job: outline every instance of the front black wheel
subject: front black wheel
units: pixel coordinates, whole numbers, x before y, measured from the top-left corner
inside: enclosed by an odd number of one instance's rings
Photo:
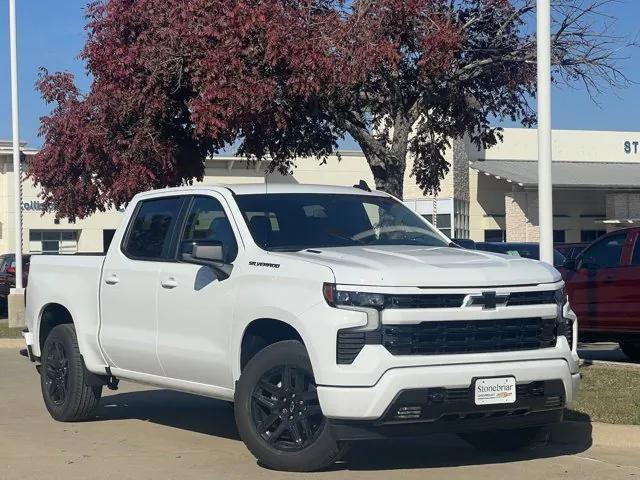
[[[520,429],[471,432],[458,434],[461,438],[475,448],[482,451],[499,452],[508,452],[526,449],[534,446],[537,444],[545,444],[548,440],[550,431],[548,427],[529,427]]]
[[[268,346],[253,357],[246,366],[237,385],[235,396],[235,418],[241,438],[261,464],[271,469],[302,472],[318,470],[332,464],[342,455],[344,448],[334,440],[329,425],[320,408],[317,391],[309,357],[304,346],[299,341],[283,341]]]
[[[46,339],[42,351],[40,372],[41,376],[41,388],[44,401],[48,411],[55,420],[65,422],[74,422],[87,420],[92,417],[99,403],[102,391],[102,386],[87,386],[86,381],[87,373],[83,364],[78,345],[74,326],[70,324],[64,324],[55,327]]]

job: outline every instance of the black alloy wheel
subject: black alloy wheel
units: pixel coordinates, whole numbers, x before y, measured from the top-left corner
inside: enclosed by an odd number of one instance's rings
[[[67,397],[67,393],[69,390],[69,362],[64,345],[58,341],[53,341],[47,353],[46,361],[43,365],[44,383],[52,403],[56,405],[63,405]]]
[[[102,385],[90,385],[89,378],[89,373],[86,369],[78,344],[75,329],[72,324],[62,324],[53,328],[45,340],[41,351],[40,379],[42,395],[46,408],[55,420],[66,422],[84,421],[93,417],[100,401],[102,390]]]
[[[252,394],[251,405],[251,415],[257,432],[264,440],[278,450],[291,452],[304,449],[315,441],[323,427],[325,420],[320,407],[316,387],[311,372],[299,366],[284,365],[271,369],[261,377]]]
[[[300,472],[316,471],[327,467],[342,457],[348,447],[345,443],[336,441],[330,423],[322,412],[311,361],[304,345],[296,340],[284,340],[265,347],[253,356],[245,366],[236,385],[234,397],[234,413],[240,437],[262,466],[270,469]]]

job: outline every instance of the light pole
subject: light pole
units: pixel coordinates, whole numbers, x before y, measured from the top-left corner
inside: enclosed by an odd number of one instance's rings
[[[14,188],[15,268],[15,288],[11,289],[8,302],[9,318],[9,325],[15,327],[24,326],[24,298],[22,252],[21,177],[19,118],[18,85],[17,54],[16,13],[16,0],[9,0],[10,43],[12,113],[13,156]]]
[[[537,0],[537,77],[538,131],[538,182],[540,249],[540,259],[553,265],[553,227],[552,150],[551,99],[551,13],[550,0]]]

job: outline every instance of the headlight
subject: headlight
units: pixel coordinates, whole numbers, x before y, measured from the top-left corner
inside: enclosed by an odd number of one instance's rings
[[[557,336],[563,336],[566,338],[570,348],[573,348],[573,323],[571,319],[564,317],[564,308],[568,300],[565,288],[564,287],[555,291],[555,299],[558,307],[557,320]]]
[[[567,295],[566,290],[563,286],[562,288],[555,291],[555,300],[560,310],[560,315],[562,314],[562,310],[564,306],[567,302]]]
[[[323,284],[323,290],[324,298],[330,306],[337,307],[343,306],[352,307],[360,307],[378,309],[382,309],[385,304],[385,297],[383,294],[352,291],[338,290],[334,284]]]

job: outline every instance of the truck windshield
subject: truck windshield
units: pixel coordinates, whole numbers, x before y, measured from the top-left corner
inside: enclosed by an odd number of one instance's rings
[[[449,242],[406,206],[392,198],[372,195],[342,194],[253,194],[236,196],[236,200],[256,243],[265,250],[302,250],[310,248],[355,246],[366,245],[449,246]]]

